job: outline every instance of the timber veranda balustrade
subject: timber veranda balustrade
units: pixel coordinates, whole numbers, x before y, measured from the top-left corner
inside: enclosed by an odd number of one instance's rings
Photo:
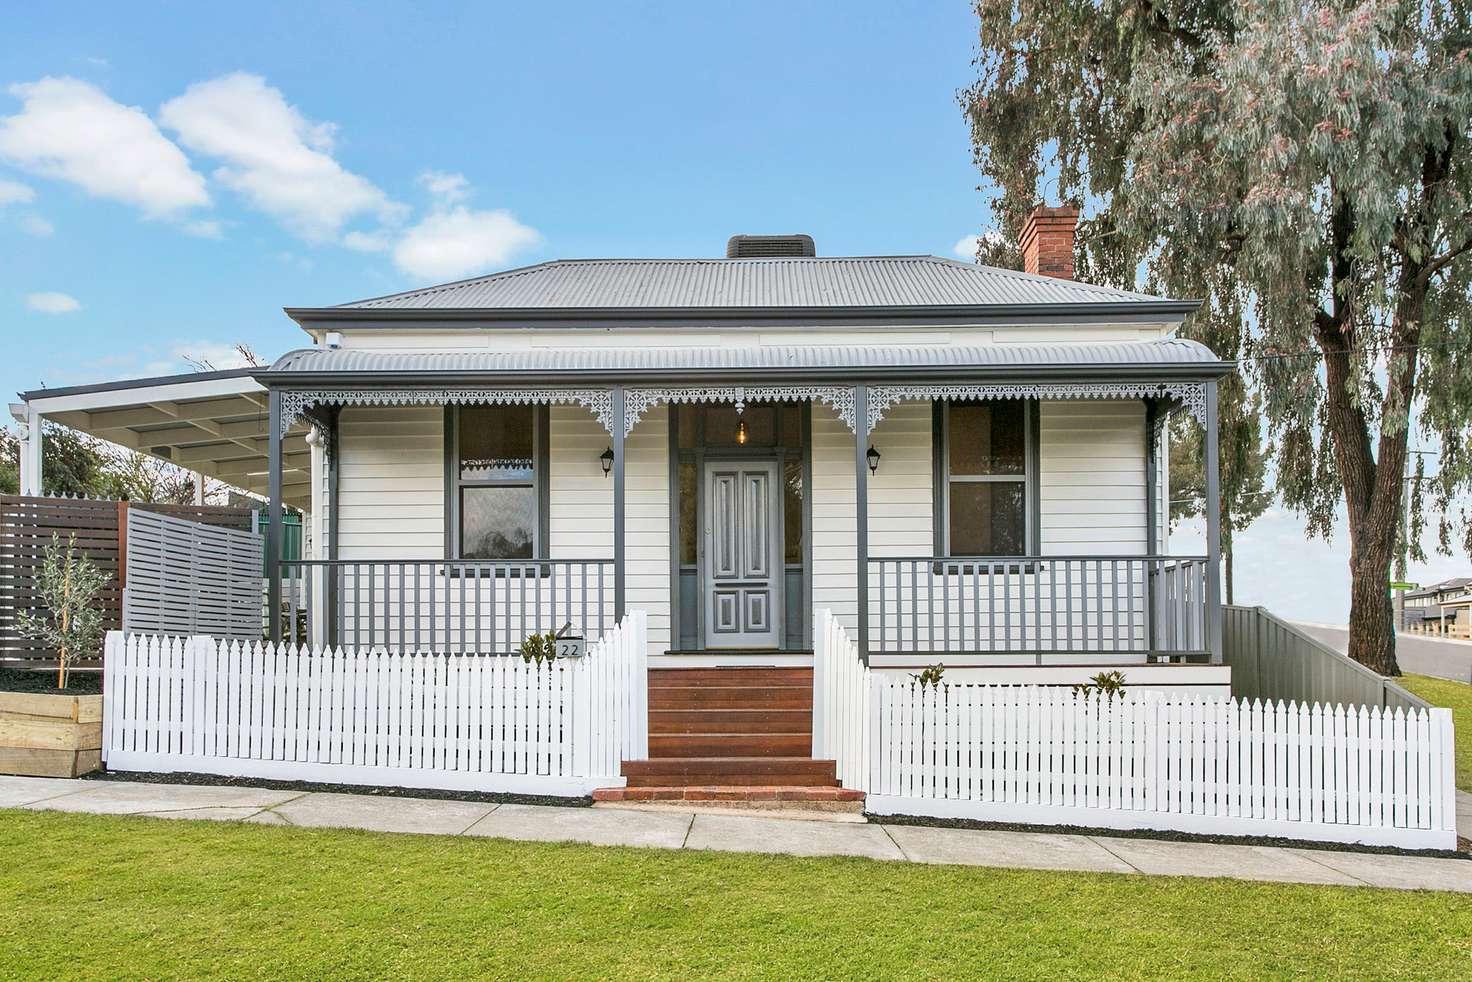
[[[1209,657],[1206,617],[1208,561],[1203,557],[1093,555],[1030,557],[870,557],[869,562],[868,650],[870,654],[985,655],[1029,656],[1041,662],[1044,654],[1141,656],[1154,660],[1195,660]]]
[[[508,561],[434,560],[311,560],[282,562],[283,639],[286,643],[374,648],[390,651],[501,654],[515,653],[530,634],[556,633],[566,626],[590,639],[601,637],[614,625],[613,559],[541,559]]]

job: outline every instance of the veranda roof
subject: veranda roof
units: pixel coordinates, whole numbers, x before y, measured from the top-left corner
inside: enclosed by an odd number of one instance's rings
[[[421,351],[305,348],[285,354],[259,377],[275,381],[340,379],[426,381],[432,378],[557,376],[626,379],[637,376],[750,375],[760,378],[789,374],[860,374],[867,376],[934,374],[1059,375],[1086,372],[1092,375],[1217,376],[1231,368],[1203,345],[1187,339],[1172,338],[1137,342],[902,346],[894,347],[852,345],[636,347],[596,348],[574,346],[544,347],[506,351]]]

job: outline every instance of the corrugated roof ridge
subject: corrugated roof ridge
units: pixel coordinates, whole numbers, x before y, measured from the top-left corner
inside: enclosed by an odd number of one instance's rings
[[[1072,286],[1111,295],[1154,300],[1162,299],[1151,295],[1123,290],[1105,285],[1079,280],[1031,274],[1024,271],[930,255],[923,258],[936,263],[964,269],[983,271],[1029,282],[1053,285]]]
[[[428,296],[493,280],[504,279],[541,272],[567,261],[563,260],[549,260],[544,262],[476,276],[435,285],[366,298],[335,305],[335,307],[352,308],[385,301]]]
[[[561,267],[616,266],[644,267],[661,266],[681,268],[712,266],[735,273],[740,270],[774,264],[783,269],[795,269],[805,265],[873,265],[881,278],[892,286],[910,286],[895,276],[896,266],[903,263],[922,263],[960,274],[994,276],[1062,291],[1076,290],[1104,298],[1139,301],[1155,301],[1163,298],[1080,281],[1035,275],[1021,271],[956,260],[929,254],[897,254],[874,256],[763,257],[724,258],[720,257],[680,257],[660,258],[638,257],[580,258],[557,259],[440,284],[352,301],[334,306],[344,309],[380,307],[391,303],[419,300],[495,283],[544,274]],[[649,283],[624,284],[637,295],[643,293]],[[866,295],[874,285],[870,283],[856,283],[855,287]],[[782,275],[783,285],[789,288],[800,284]]]

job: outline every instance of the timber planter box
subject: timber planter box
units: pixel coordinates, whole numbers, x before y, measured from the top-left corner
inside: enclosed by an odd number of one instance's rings
[[[38,693],[0,691],[0,774],[71,778],[99,769],[101,761],[102,696],[95,694]]]

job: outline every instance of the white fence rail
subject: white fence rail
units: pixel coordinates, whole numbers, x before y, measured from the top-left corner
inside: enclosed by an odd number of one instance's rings
[[[1321,840],[1429,849],[1456,848],[1453,730],[1450,710],[1405,711],[1133,693],[1115,700],[1076,695],[1070,690],[960,684],[921,686],[908,676],[871,671],[860,664],[841,626],[820,613],[814,674],[831,682],[815,691],[815,738],[824,755],[837,760],[843,785],[866,790],[869,812],[1040,824]]]
[[[123,610],[123,631],[130,633],[172,635],[200,634],[235,640],[256,641],[262,637],[261,585],[263,548],[261,535],[129,508],[127,520]]]
[[[109,634],[104,655],[103,758],[112,770],[205,773],[286,780],[553,795],[582,795],[598,787],[621,785],[620,761],[647,757],[647,651],[645,614],[634,611],[579,658],[536,665],[517,657],[395,653],[367,650],[322,650],[188,638]]]

